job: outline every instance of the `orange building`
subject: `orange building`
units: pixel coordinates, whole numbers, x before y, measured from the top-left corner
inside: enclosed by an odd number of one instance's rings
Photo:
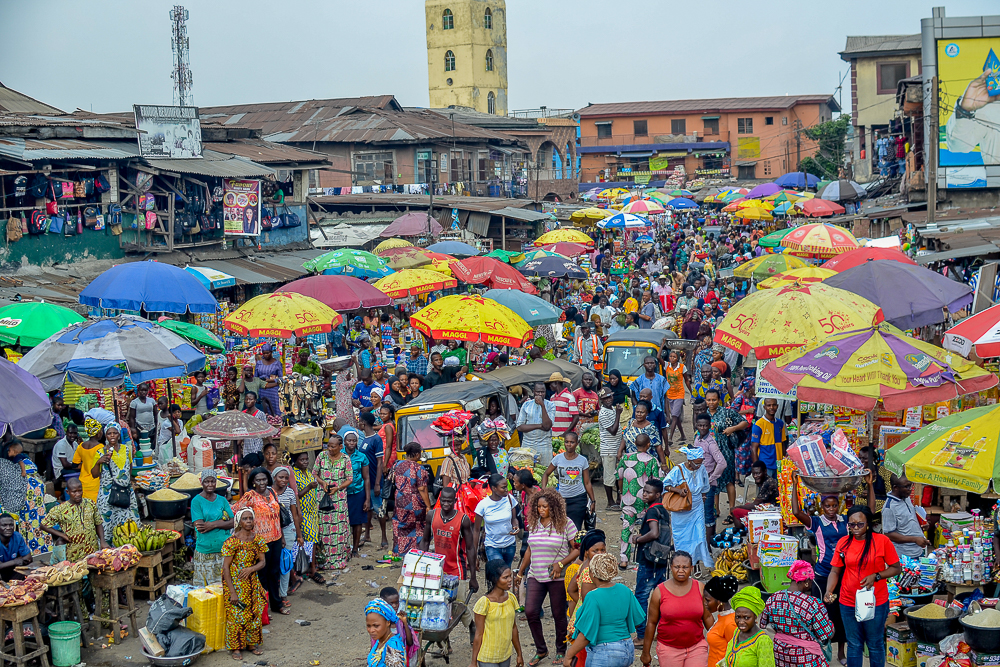
[[[840,107],[831,95],[796,95],[786,96],[592,104],[579,110],[580,122],[581,187],[594,182],[634,182],[648,174],[652,181],[663,180],[678,166],[684,165],[688,180],[701,176],[712,178],[735,176],[741,179],[768,179],[797,169],[798,161],[815,153],[816,145],[800,131],[830,120]]]

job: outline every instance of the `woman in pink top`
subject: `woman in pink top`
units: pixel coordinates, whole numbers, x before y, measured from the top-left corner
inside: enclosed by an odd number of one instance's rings
[[[702,584],[691,578],[693,564],[691,555],[683,551],[676,551],[671,560],[671,578],[654,589],[649,599],[646,629],[641,660],[642,664],[648,667],[651,662],[651,645],[655,634],[657,644],[656,650],[660,666],[681,667],[703,667],[707,664],[709,648],[703,632],[712,627],[715,618],[705,605]]]

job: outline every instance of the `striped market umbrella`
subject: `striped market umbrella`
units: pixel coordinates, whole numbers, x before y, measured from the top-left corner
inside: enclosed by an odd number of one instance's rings
[[[638,200],[629,203],[622,208],[622,212],[628,214],[656,214],[665,212],[664,207],[658,202],[650,200]]]
[[[839,179],[828,184],[817,193],[819,197],[825,200],[841,202],[846,201],[856,201],[867,197],[868,193],[861,185],[853,181],[846,179]]]
[[[782,239],[781,245],[794,251],[798,251],[821,257],[832,257],[859,248],[860,244],[850,231],[838,226],[822,223],[811,223],[796,228]]]
[[[626,212],[621,212],[598,222],[597,226],[602,229],[644,229],[650,226],[650,222],[645,218]],[[536,245],[544,245],[540,241],[536,241]]]
[[[224,328],[244,336],[289,338],[294,335],[302,336],[320,333],[327,333],[342,323],[344,317],[323,303],[310,297],[293,292],[276,292],[269,294],[264,294],[249,300],[223,320]]]

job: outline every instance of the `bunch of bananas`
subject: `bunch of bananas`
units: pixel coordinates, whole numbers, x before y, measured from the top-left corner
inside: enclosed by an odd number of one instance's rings
[[[131,519],[129,522],[115,528],[113,532],[113,544],[118,547],[128,544],[135,546],[140,552],[155,551],[160,549],[168,542],[174,540],[175,532],[166,530],[157,530],[147,526],[141,526]]]
[[[749,574],[748,570],[744,563],[748,555],[748,548],[745,544],[741,546],[723,550],[716,559],[715,566],[712,575],[721,577],[731,575],[735,577],[738,581],[747,581]]]

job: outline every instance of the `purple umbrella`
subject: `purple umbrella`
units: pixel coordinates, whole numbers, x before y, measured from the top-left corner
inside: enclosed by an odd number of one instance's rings
[[[27,371],[4,359],[0,359],[0,435],[4,434],[9,426],[16,436],[46,428],[52,423],[53,418],[50,401],[39,379]]]
[[[846,290],[864,297],[882,308],[885,320],[902,329],[907,329],[938,323],[945,320],[943,309],[955,312],[970,304],[973,299],[972,289],[924,267],[893,261],[869,260],[822,281],[824,284]]]
[[[426,212],[409,212],[396,219],[380,233],[381,237],[389,238],[399,236],[436,236],[441,234],[442,228],[440,224]]]
[[[766,183],[754,187],[746,196],[747,199],[762,198],[778,193],[782,190],[781,186],[774,183]]]

